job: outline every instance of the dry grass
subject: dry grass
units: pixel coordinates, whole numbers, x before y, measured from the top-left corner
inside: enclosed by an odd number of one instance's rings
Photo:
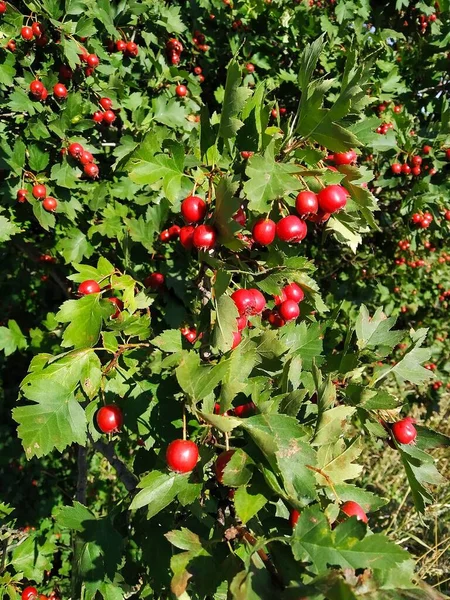
[[[387,530],[389,536],[408,550],[415,559],[418,577],[443,594],[450,594],[450,485],[446,484],[436,487],[433,491],[435,502],[428,507],[424,516],[419,515],[415,510],[404,470],[395,450],[384,445],[383,450],[369,449],[364,457],[367,467],[366,474],[366,483],[374,487],[377,492],[391,501],[377,513],[377,521],[374,528]],[[450,436],[450,393],[441,396],[440,413],[435,413],[425,421],[425,408],[414,407],[413,416],[426,425]],[[431,450],[436,460],[439,471],[447,478],[450,473],[450,453],[448,448]]]

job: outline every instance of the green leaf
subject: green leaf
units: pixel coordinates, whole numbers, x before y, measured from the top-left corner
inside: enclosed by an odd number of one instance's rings
[[[316,66],[324,45],[324,36],[321,36],[313,42],[305,47],[300,58],[300,68],[298,76],[298,84],[302,92],[306,92],[306,90]]]
[[[315,446],[321,446],[335,442],[342,434],[346,422],[349,417],[353,415],[356,409],[352,407],[342,406],[337,406],[337,407],[322,411],[319,412],[319,417],[317,421],[315,434],[311,443]]]
[[[76,172],[74,168],[70,166],[68,162],[64,162],[60,164],[53,164],[51,171],[51,179],[54,180],[55,184],[63,188],[72,189],[76,187],[78,183],[78,178]]]
[[[182,338],[180,330],[176,329],[169,329],[171,330],[166,330],[160,335],[152,339],[152,344],[164,352],[170,352],[168,353],[178,352],[182,350]]]
[[[254,517],[265,505],[269,499],[264,494],[259,492],[257,485],[251,485],[247,487],[243,486],[236,490],[234,498],[234,503],[237,515],[244,524]]]
[[[445,483],[445,478],[441,476],[436,467],[433,457],[429,455],[413,445],[398,445],[399,450],[411,490],[416,509],[421,513],[425,513],[425,505],[432,502],[433,498],[427,486],[431,484],[434,485]]]
[[[238,223],[232,219],[232,215],[238,210],[240,203],[238,199],[234,195],[237,189],[237,183],[233,183],[230,178],[222,177],[216,189],[216,198],[214,216],[213,222],[219,234],[219,240],[221,244],[228,244],[235,241],[235,234],[240,228]]]
[[[181,480],[187,476],[174,473],[165,473],[158,471],[152,471],[150,474],[143,478],[139,484],[140,490],[133,499],[130,509],[135,510],[147,505],[147,518],[149,519],[157,514],[174,500],[179,490]]]
[[[227,370],[227,363],[223,361],[214,366],[202,364],[201,365],[199,355],[193,351],[188,352],[184,351],[181,356],[179,361],[179,365],[176,370],[176,374],[178,382],[183,391],[196,403],[204,398],[214,391],[215,388],[221,380]]]
[[[52,559],[53,555],[56,550],[56,546],[54,542],[48,540],[41,544],[35,536],[29,536],[15,547],[12,554],[12,561],[17,572],[23,573],[23,576],[30,580],[38,583],[42,583],[45,571],[52,569]]]
[[[0,326],[0,351],[4,351],[5,356],[9,356],[19,349],[22,350],[27,348],[28,344],[26,339],[15,320],[8,320],[8,327]]]
[[[252,473],[249,466],[252,462],[247,454],[241,449],[237,449],[227,463],[223,472],[223,484],[232,487],[239,487],[248,483],[252,475]]]
[[[252,93],[248,87],[241,87],[242,75],[240,65],[233,59],[228,66],[224,97],[221,115],[218,135],[225,140],[234,137],[239,129],[244,123],[238,118],[237,118],[247,99]]]
[[[318,473],[316,475],[317,480],[321,485],[325,486],[329,485],[330,480],[335,484],[343,483],[348,480],[357,478],[362,472],[363,467],[353,462],[361,453],[363,448],[360,439],[358,438],[347,447],[344,440],[340,439],[333,444],[326,444],[319,447],[317,453],[317,465],[320,469],[322,473],[326,475],[328,479]]]
[[[84,233],[76,228],[67,228],[65,237],[59,240],[56,246],[57,251],[63,255],[66,263],[79,263],[84,257],[88,258],[93,254],[94,250],[93,246],[88,241]]]
[[[246,171],[248,178],[244,185],[244,191],[249,201],[249,209],[259,214],[267,214],[270,210],[272,204],[276,199],[301,188],[301,182],[292,175],[298,170],[295,165],[276,162],[274,154],[275,150],[274,142],[267,147],[264,156],[256,155],[249,159]]]
[[[362,305],[356,322],[355,329],[358,340],[357,344],[360,350],[367,348],[374,349],[380,346],[387,346],[391,349],[398,344],[405,336],[405,332],[401,331],[391,331],[396,322],[396,317],[387,317],[379,307],[371,318],[365,305]]]
[[[409,558],[409,554],[382,534],[375,534],[364,537],[366,530],[365,524],[355,518],[349,519],[338,525],[332,532],[326,517],[318,505],[306,509],[302,512],[293,534],[292,543],[292,550],[296,560],[311,562],[317,573],[325,573],[330,565],[354,569],[389,569]]]
[[[213,347],[222,352],[226,352],[231,349],[233,341],[233,335],[237,330],[237,319],[239,315],[238,311],[234,302],[228,295],[222,295],[218,300],[215,307],[216,311],[216,321],[213,332]]]
[[[36,145],[30,145],[28,148],[28,163],[31,170],[38,172],[45,170],[49,163],[50,158],[49,154],[41,149]]]
[[[111,303],[101,303],[101,294],[90,294],[78,300],[69,300],[63,303],[60,310],[56,315],[56,319],[60,322],[69,324],[64,332],[61,346],[66,348],[72,346],[78,348],[94,346],[98,340],[100,333],[103,320],[109,317],[115,310]]]
[[[164,535],[169,541],[172,545],[179,549],[184,550],[198,550],[202,548],[202,543],[198,535],[186,528],[181,528],[181,530],[174,530],[169,532]]]

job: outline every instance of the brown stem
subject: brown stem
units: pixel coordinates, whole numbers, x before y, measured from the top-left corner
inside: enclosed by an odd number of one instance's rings
[[[281,578],[268,554],[262,549],[256,551],[258,555],[269,572],[275,584],[283,589],[285,587]],[[256,538],[244,527],[237,527],[239,536],[252,546],[256,546],[258,542]]]
[[[306,469],[307,468],[321,475],[327,482],[327,483],[332,490],[338,502],[340,501],[340,499],[336,491],[333,483],[329,476],[320,469],[310,465],[306,465]]]
[[[118,457],[115,452],[113,444],[103,442],[100,440],[93,443],[93,447],[104,456],[115,470],[119,479],[123,484],[129,493],[134,494],[138,483],[138,479]]]
[[[87,448],[80,445],[78,447],[78,454],[77,461],[78,471],[77,484],[76,499],[80,504],[86,505],[87,472],[88,471],[87,464]]]

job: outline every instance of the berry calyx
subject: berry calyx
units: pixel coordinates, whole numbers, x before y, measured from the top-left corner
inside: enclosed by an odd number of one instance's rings
[[[22,600],[36,600],[38,597],[38,592],[36,588],[32,586],[27,586],[22,592],[21,596]]]
[[[349,150],[349,151],[341,153],[334,153],[333,162],[337,165],[346,165],[354,163],[357,159],[357,155],[355,151],[353,150]]]
[[[101,289],[98,283],[94,280],[85,280],[79,285],[78,292],[81,295],[87,295],[91,294],[98,293],[102,290]]]
[[[234,450],[228,450],[221,453],[216,460],[214,467],[215,474],[216,478],[219,483],[223,484],[224,471],[227,465],[231,459],[235,452]]]
[[[304,221],[294,215],[290,215],[281,219],[276,226],[276,234],[280,240],[290,243],[299,243],[307,236],[307,227]]]
[[[181,84],[177,86],[175,90],[176,95],[180,97],[185,97],[187,94],[187,87],[184,85]]]
[[[206,250],[213,248],[216,242],[216,232],[214,228],[208,225],[200,225],[194,231],[192,240],[194,248]]]
[[[417,435],[417,431],[414,425],[414,420],[408,417],[393,424],[391,428],[392,433],[396,441],[401,444],[411,444],[416,439]]]
[[[368,518],[365,512],[361,506],[357,502],[351,501],[346,501],[341,505],[340,510],[349,517],[356,516],[357,519],[363,521],[364,523],[368,523]]]
[[[199,455],[198,448],[194,441],[178,439],[171,442],[168,447],[166,453],[166,461],[170,470],[180,473],[187,473],[192,471],[195,467],[197,463]]]
[[[165,282],[165,277],[162,273],[156,272],[154,272],[149,275],[144,281],[144,286],[149,287],[154,290],[159,289],[164,286]]]
[[[68,93],[67,89],[65,85],[61,83],[57,83],[53,88],[53,93],[55,97],[60,98],[62,99],[67,97]]]
[[[187,249],[191,249],[193,245],[193,237],[195,229],[193,226],[184,226],[180,228],[179,236],[180,242],[183,247]]]
[[[21,28],[21,35],[24,40],[28,41],[32,40],[34,36],[32,28],[28,26],[25,26]]]
[[[83,170],[86,175],[90,178],[94,179],[98,177],[99,173],[99,169],[97,165],[92,163],[89,163],[85,165]]]
[[[77,159],[80,158],[84,150],[83,149],[82,145],[78,143],[73,143],[69,145],[68,150],[69,153],[72,157]]]
[[[115,404],[112,404],[101,407],[96,416],[96,421],[99,428],[103,433],[111,433],[119,430],[123,424],[123,414],[121,408]]]
[[[41,184],[35,184],[32,189],[32,193],[34,197],[34,198],[39,199],[45,198],[47,193],[47,191],[45,185]]]
[[[296,301],[288,299],[280,304],[279,309],[279,313],[282,318],[286,321],[294,320],[298,317],[300,313],[300,309]]]
[[[189,196],[184,199],[181,205],[181,212],[183,217],[187,223],[196,223],[200,221],[205,217],[207,209],[207,205],[200,197],[196,196]]]
[[[261,218],[254,225],[252,230],[252,234],[255,241],[256,242],[261,245],[266,246],[270,244],[274,241],[276,233],[276,226],[275,222],[270,219]]]
[[[46,197],[43,201],[42,205],[44,209],[48,212],[54,212],[56,209],[58,204],[56,199],[52,197]]]
[[[346,204],[348,192],[345,188],[339,185],[331,185],[322,189],[318,194],[318,201],[320,209],[325,213],[334,213],[344,208]]]
[[[306,217],[312,214],[316,214],[318,210],[319,206],[317,195],[313,191],[305,190],[300,192],[297,196],[296,201],[296,210],[298,214],[302,217]]]

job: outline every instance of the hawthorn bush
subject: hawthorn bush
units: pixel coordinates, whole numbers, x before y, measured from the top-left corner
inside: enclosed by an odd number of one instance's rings
[[[450,288],[448,241],[450,218],[448,171],[450,156],[448,53],[449,2],[354,1],[213,0],[179,3],[90,0],[37,0],[33,2],[0,2],[0,120],[2,284],[3,307],[0,340],[3,390],[0,435],[0,597],[12,598],[252,600],[440,598],[415,577],[413,557],[384,533],[375,513],[390,500],[362,484],[362,450],[391,446],[405,470],[415,508],[420,515],[433,500],[432,487],[445,482],[430,451],[450,440],[409,417],[409,406],[421,401],[432,411],[447,386],[450,369],[448,307]]]

